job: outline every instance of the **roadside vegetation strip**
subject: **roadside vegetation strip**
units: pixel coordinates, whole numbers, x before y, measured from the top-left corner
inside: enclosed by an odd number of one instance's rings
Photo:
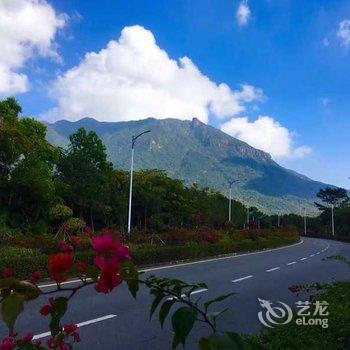
[[[238,253],[251,252],[247,254],[260,254],[277,248],[284,249],[302,243],[297,235],[280,231],[268,231],[260,230],[263,232],[251,232],[250,234],[254,239],[232,237],[227,234],[220,235],[220,240],[214,243],[206,242],[199,243],[190,241],[182,244],[170,244],[166,246],[153,245],[149,244],[131,244],[132,258],[134,262],[137,266],[144,266],[151,265],[151,270],[162,269],[162,266],[153,266],[159,264],[166,264],[179,263],[170,266],[179,266],[188,264],[201,263],[206,260],[230,259],[236,256],[243,256]],[[15,276],[19,278],[27,278],[35,271],[41,271],[43,278],[48,276],[47,265],[49,253],[44,254],[39,249],[12,247],[17,249],[12,253],[13,248],[8,246],[0,249],[0,270],[3,270],[10,265],[14,271]],[[94,255],[91,249],[82,250],[81,247],[75,254],[77,260],[87,263],[91,263]]]

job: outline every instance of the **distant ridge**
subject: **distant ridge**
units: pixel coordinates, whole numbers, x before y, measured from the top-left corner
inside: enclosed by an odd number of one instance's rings
[[[239,140],[230,136],[215,128],[207,125],[195,118],[191,121],[184,121],[170,118],[160,120],[152,118],[137,121],[121,122],[100,122],[92,118],[85,118],[75,122],[59,121],[52,124],[46,123],[48,129],[47,138],[51,143],[63,147],[68,146],[68,136],[80,127],[95,131],[103,140],[106,146],[109,159],[115,167],[129,169],[130,163],[130,144],[132,135],[150,129],[151,133],[138,140],[135,162],[135,169],[155,168],[165,170],[171,177],[183,179],[186,184],[196,183],[201,186],[213,188],[227,194],[228,180],[235,179],[240,180],[233,189],[234,197],[248,205],[257,207],[267,213],[300,213],[303,205],[311,215],[317,212],[313,204],[317,191],[326,185],[310,179],[305,176],[284,168],[277,164],[268,153],[258,150]]]

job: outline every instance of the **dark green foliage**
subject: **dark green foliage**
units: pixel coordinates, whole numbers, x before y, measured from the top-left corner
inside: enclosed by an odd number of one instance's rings
[[[326,300],[329,304],[327,311],[329,311],[328,320],[329,328],[323,328],[320,326],[299,326],[292,322],[286,325],[280,326],[276,328],[263,331],[261,334],[252,336],[245,336],[246,350],[270,350],[281,349],[292,350],[296,349],[305,350],[338,350],[349,349],[350,345],[350,281],[328,284],[325,291],[317,294],[317,299],[322,301]]]

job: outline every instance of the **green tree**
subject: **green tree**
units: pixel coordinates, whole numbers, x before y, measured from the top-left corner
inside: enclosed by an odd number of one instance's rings
[[[61,194],[71,206],[73,209],[77,210],[79,216],[88,218],[91,226],[94,227],[94,215],[106,215],[110,210],[108,198],[111,187],[112,169],[111,165],[107,160],[105,147],[102,141],[94,131],[87,131],[83,128],[79,128],[75,133],[70,136],[70,143],[67,151],[62,151],[62,156],[58,165],[58,178],[59,182],[58,187]]]
[[[49,144],[46,139],[46,127],[41,123],[31,118],[20,118],[21,108],[14,98],[9,98],[0,102],[0,206],[7,208],[10,213],[19,215],[24,223],[29,224],[43,218],[47,213],[49,207],[55,197],[55,193],[53,183],[53,168],[58,158],[58,149]]]
[[[347,204],[349,202],[349,198],[347,192],[344,188],[340,188],[332,187],[327,186],[326,188],[322,189],[317,193],[317,197],[324,203],[328,204],[328,206],[333,205],[336,207]],[[324,205],[319,203],[315,202],[315,204],[319,209],[323,211],[327,209],[327,206]]]

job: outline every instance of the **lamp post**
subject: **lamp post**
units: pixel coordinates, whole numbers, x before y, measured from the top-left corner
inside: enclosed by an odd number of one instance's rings
[[[231,222],[232,208],[231,209],[232,203],[232,187],[233,183],[235,183],[239,181],[237,180],[230,180],[228,181],[229,185],[229,213],[228,217],[229,222]]]
[[[332,234],[334,237],[335,233],[335,229],[334,218],[334,204],[331,204],[331,222]]]
[[[247,228],[249,231],[249,223],[250,217],[250,213],[249,204],[247,207]]]
[[[128,218],[128,228],[127,232],[130,236],[131,230],[131,221],[132,201],[132,195],[133,177],[133,173],[134,153],[134,148],[136,140],[141,136],[145,134],[150,132],[150,130],[147,130],[135,136],[133,134],[132,139],[132,144],[131,159],[130,178],[129,198]]]

